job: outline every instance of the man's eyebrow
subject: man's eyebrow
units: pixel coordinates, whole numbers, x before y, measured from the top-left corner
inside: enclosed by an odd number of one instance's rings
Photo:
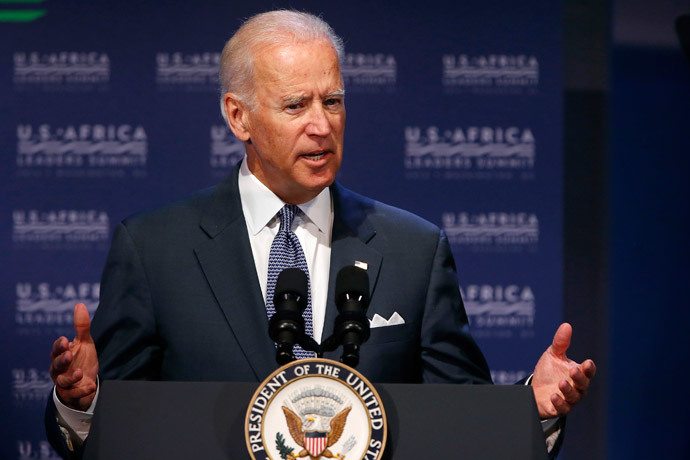
[[[296,96],[287,96],[282,99],[283,103],[287,105],[299,104],[300,103],[304,101],[305,97],[300,95]]]
[[[296,95],[294,96],[285,96],[282,100],[283,104],[288,105],[299,104],[303,102],[307,97],[303,95]],[[324,96],[324,99],[327,99],[335,97],[341,97],[341,98],[345,96],[345,89],[338,89],[331,92]]]
[[[345,90],[343,89],[338,89],[326,95],[325,98],[338,97],[344,97],[345,95]]]

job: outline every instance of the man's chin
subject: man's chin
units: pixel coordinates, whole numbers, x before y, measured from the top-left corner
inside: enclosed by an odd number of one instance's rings
[[[331,185],[334,181],[338,168],[335,163],[330,163],[319,168],[309,168],[306,170],[300,170],[301,174],[293,176],[295,180],[296,184],[300,185],[302,188],[310,190],[320,190]]]
[[[299,190],[294,190],[292,194],[292,201],[299,201],[291,204],[301,204],[312,200],[313,199],[334,182],[334,175],[317,181],[310,181],[306,183],[302,182]]]
[[[321,182],[308,188],[307,189],[312,197],[315,197],[325,189],[329,187],[334,181],[333,179],[327,181]]]

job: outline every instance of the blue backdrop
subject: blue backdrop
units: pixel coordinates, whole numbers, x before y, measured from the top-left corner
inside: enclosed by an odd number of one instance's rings
[[[496,383],[511,383],[529,373],[562,318],[562,160],[561,3],[532,0],[487,2],[473,0],[451,5],[445,2],[405,3],[392,7],[356,1],[341,7],[314,1],[272,2],[227,2],[50,0],[33,2],[0,3],[0,185],[0,249],[3,275],[0,284],[0,407],[5,421],[0,440],[0,459],[52,458],[42,427],[42,411],[51,386],[48,370],[50,345],[62,333],[71,337],[71,311],[75,302],[84,301],[92,311],[97,307],[100,275],[114,224],[129,214],[218,182],[242,155],[242,148],[225,127],[218,109],[217,68],[220,50],[244,17],[278,6],[289,6],[321,14],[345,40],[346,54],[342,69],[348,113],[344,162],[338,179],[356,191],[409,210],[441,226],[449,236],[458,266],[460,282],[473,330],[486,355]]]

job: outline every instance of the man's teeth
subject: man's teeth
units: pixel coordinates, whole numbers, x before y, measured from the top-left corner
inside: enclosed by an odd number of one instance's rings
[[[321,159],[325,154],[325,152],[320,152],[322,153],[313,154],[309,154],[305,155],[306,158],[310,160],[316,161]]]

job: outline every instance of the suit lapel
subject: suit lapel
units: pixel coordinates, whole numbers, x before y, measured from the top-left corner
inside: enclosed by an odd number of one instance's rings
[[[336,183],[331,188],[334,206],[334,220],[332,232],[331,257],[329,276],[328,296],[324,326],[324,339],[331,335],[333,326],[338,313],[335,301],[335,284],[338,272],[345,266],[353,265],[357,261],[366,263],[370,287],[370,297],[374,293],[382,260],[382,254],[368,244],[375,238],[382,238],[376,232],[374,228],[366,216],[366,201]]]
[[[275,369],[275,348],[267,333],[267,317],[242,210],[237,181],[239,167],[236,167],[226,180],[219,185],[203,214],[200,225],[210,238],[195,249],[196,256],[231,329],[258,380],[262,380]],[[342,268],[358,261],[366,263],[370,286],[370,296],[374,293],[382,260],[381,253],[369,245],[372,239],[380,238],[366,216],[367,201],[334,183],[331,189],[333,195],[334,211],[328,293],[325,322],[324,338],[330,336],[337,313],[334,296],[337,274]]]
[[[219,185],[203,214],[200,225],[210,238],[195,249],[198,260],[213,292],[247,360],[251,366],[258,380],[262,380],[275,369],[275,349],[268,336],[265,306],[258,279],[241,205],[237,183],[239,167],[236,167],[227,179]]]

